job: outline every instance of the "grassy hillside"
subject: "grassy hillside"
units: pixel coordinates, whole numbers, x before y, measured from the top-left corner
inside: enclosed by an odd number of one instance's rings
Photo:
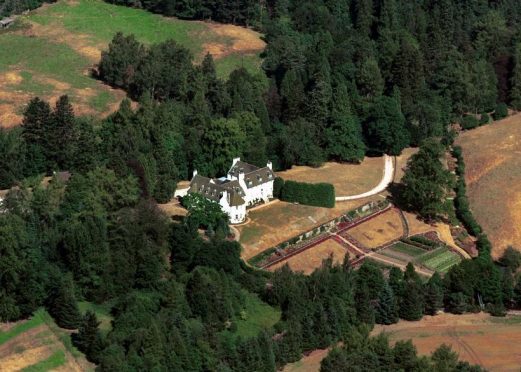
[[[0,371],[47,371],[57,369],[65,371],[86,371],[93,370],[93,365],[87,361],[84,357],[71,343],[69,332],[58,327],[45,310],[39,310],[30,319],[17,322],[0,324]]]
[[[462,147],[466,168],[467,193],[471,207],[477,220],[482,226],[493,244],[492,256],[498,258],[507,246],[512,245],[521,250],[521,215],[520,210],[521,192],[517,186],[521,180],[521,159],[519,155],[521,151],[521,114],[517,114],[510,117],[486,126],[462,133],[457,140],[457,144]]]
[[[8,30],[0,31],[0,50],[10,53],[0,53],[0,125],[7,126],[19,123],[23,104],[36,94],[52,101],[62,94],[70,94],[77,112],[83,114],[104,115],[114,110],[125,93],[112,89],[89,76],[91,68],[99,61],[101,53],[116,32],[133,33],[141,42],[154,43],[172,38],[192,51],[199,62],[207,51],[214,55],[219,74],[224,77],[237,67],[243,66],[252,71],[258,71],[260,60],[258,56],[264,45],[258,33],[241,27],[165,18],[145,11],[112,5],[98,0],[86,0],[70,1],[62,0],[54,4],[44,6],[21,18],[16,26]]]

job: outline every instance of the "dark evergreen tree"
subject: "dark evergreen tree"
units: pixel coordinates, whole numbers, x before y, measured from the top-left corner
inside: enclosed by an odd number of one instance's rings
[[[375,319],[376,323],[381,324],[387,324],[385,325],[396,323],[398,320],[398,310],[395,298],[391,287],[386,283],[383,287],[379,295],[378,302],[376,306],[375,313]]]
[[[60,327],[68,329],[77,329],[81,324],[81,315],[79,311],[74,291],[74,285],[72,279],[68,274],[63,278],[62,278],[54,289],[49,299],[48,310],[51,315]]]
[[[444,295],[443,290],[443,284],[441,278],[436,271],[425,286],[425,313],[429,315],[436,315],[438,311],[442,309],[443,305],[443,299]]]
[[[94,312],[87,311],[83,318],[83,319],[79,328],[79,332],[72,335],[73,344],[87,356],[88,360],[94,363],[99,363],[99,356],[104,347],[104,343],[98,328],[99,323]]]

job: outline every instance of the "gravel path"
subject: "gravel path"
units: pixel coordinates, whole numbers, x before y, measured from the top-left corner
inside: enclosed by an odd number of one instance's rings
[[[384,155],[384,173],[382,178],[380,182],[377,186],[370,190],[366,192],[360,194],[349,196],[341,196],[335,197],[336,201],[346,201],[360,199],[368,197],[379,193],[385,190],[390,183],[392,182],[394,173],[394,165],[393,158],[387,155]]]

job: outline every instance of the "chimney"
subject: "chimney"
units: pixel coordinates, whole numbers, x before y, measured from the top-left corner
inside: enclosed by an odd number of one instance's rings
[[[237,158],[233,158],[232,165],[232,167],[238,162],[240,161],[240,157],[235,157]]]
[[[195,169],[194,169],[192,178],[194,178],[198,173],[199,172]]]
[[[271,170],[273,170],[272,166],[272,162],[270,161],[267,162],[267,167]]]

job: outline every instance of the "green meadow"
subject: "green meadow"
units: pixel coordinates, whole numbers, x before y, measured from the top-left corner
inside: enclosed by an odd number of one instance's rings
[[[142,10],[109,4],[99,0],[79,0],[74,2],[60,0],[55,4],[46,5],[20,18],[14,27],[0,32],[0,101],[4,106],[0,107],[0,126],[15,124],[2,122],[10,111],[19,115],[23,106],[31,97],[38,96],[49,99],[68,93],[78,114],[105,115],[113,110],[124,95],[121,91],[113,90],[91,77],[91,71],[99,60],[100,52],[105,49],[116,32],[132,33],[143,43],[150,44],[173,39],[193,52],[195,62],[200,61],[208,49],[221,51],[222,55],[215,60],[219,76],[225,77],[236,68],[243,67],[252,72],[258,72],[260,67],[260,50],[247,50],[252,40],[262,44],[257,34],[250,30],[237,28],[228,29],[202,22],[182,20],[164,17]],[[231,46],[240,39],[243,50]]]

